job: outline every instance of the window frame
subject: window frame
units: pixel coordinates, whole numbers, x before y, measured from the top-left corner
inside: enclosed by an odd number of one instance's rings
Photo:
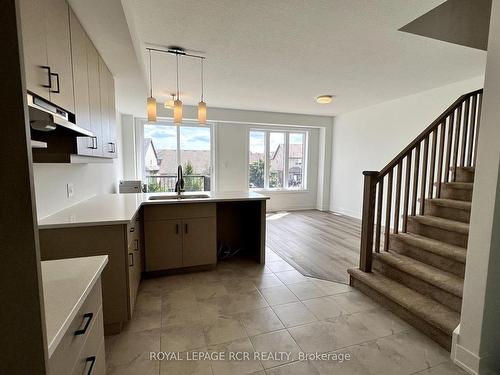
[[[177,125],[170,119],[158,119],[158,121],[154,124],[158,126],[171,126],[176,128],[176,151],[177,165],[181,159],[180,141],[180,129],[182,126],[187,127],[191,127],[210,128],[210,190],[215,192],[217,181],[215,164],[216,166],[216,144],[215,140],[216,134],[216,128],[215,123],[209,122],[202,126],[201,127],[197,121],[184,120],[181,124]],[[135,177],[145,183],[146,181],[146,177],[144,165],[144,125],[154,125],[142,117],[141,119],[136,119],[135,126],[135,159],[136,170]]]
[[[264,191],[275,192],[291,193],[298,192],[308,192],[308,152],[309,130],[286,127],[287,128],[280,127],[272,128],[250,127],[247,132],[246,173],[247,179],[247,183],[246,183],[248,190],[266,192]],[[250,181],[249,171],[250,161],[250,136],[251,132],[264,132],[264,156],[265,154],[264,167],[265,171],[264,176],[264,188],[250,188]],[[284,147],[284,168],[283,187],[277,188],[269,188],[270,156],[270,133],[283,133],[285,138]],[[290,188],[288,185],[289,161],[290,156],[289,151],[290,134],[303,134],[304,146],[302,161],[303,161],[302,178],[302,188]]]

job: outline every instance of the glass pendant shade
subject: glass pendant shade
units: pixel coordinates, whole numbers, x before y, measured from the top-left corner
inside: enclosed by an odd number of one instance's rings
[[[182,113],[183,109],[182,107],[183,105],[181,100],[178,99],[174,101],[174,123],[177,124],[181,124],[182,122]]]
[[[147,100],[147,111],[148,121],[151,122],[156,122],[157,120],[157,112],[156,99],[153,97],[148,97]]]
[[[206,124],[207,116],[207,109],[206,104],[204,101],[200,101],[198,105],[198,122],[203,125]]]

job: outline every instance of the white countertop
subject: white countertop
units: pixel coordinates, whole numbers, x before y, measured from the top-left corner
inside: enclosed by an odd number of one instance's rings
[[[48,261],[42,261],[41,265],[45,312],[48,352],[50,357],[54,352],[68,328],[74,318],[98,279],[108,261],[108,255],[103,256],[99,256],[76,258]]]
[[[150,196],[160,195],[169,196],[175,196],[175,193],[121,194],[111,194],[99,195],[84,201],[47,217],[38,220],[39,229],[47,229],[69,227],[102,225],[119,224],[123,224],[131,221],[141,206],[145,205],[164,204],[180,204],[204,202],[240,201],[263,200],[269,199],[269,197],[250,191],[235,191],[233,192],[204,192],[182,193],[185,194],[208,194],[210,198],[188,199],[156,200],[149,200]]]

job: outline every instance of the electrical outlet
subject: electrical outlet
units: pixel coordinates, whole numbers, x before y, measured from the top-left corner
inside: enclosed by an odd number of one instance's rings
[[[68,183],[67,186],[67,196],[68,198],[72,198],[74,195],[74,187],[73,183]]]

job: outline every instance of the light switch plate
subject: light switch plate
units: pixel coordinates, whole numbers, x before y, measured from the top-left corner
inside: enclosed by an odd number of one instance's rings
[[[74,187],[73,183],[68,183],[67,186],[67,196],[68,198],[72,198],[74,195]]]

